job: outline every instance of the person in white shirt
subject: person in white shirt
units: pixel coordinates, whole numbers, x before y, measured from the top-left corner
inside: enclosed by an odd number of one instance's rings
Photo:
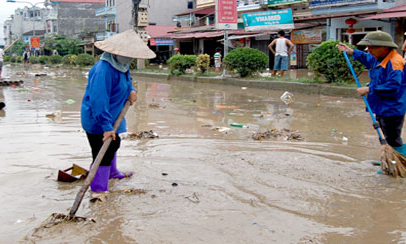
[[[288,70],[288,62],[289,64],[288,56],[291,52],[294,47],[294,45],[290,40],[285,38],[285,32],[281,29],[278,33],[278,38],[274,39],[268,46],[270,50],[275,56],[274,63],[273,76],[275,77],[277,73],[277,71],[280,71],[280,76],[283,76],[285,70]],[[273,46],[276,45],[276,47],[274,51]],[[289,45],[289,50],[288,48]]]
[[[3,59],[4,53],[3,49],[0,48],[0,79],[1,81],[1,76],[3,63]]]

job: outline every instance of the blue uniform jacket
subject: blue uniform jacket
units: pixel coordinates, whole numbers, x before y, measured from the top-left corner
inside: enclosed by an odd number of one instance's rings
[[[89,72],[88,84],[82,101],[81,114],[81,121],[83,129],[87,132],[93,134],[102,134],[107,131],[112,131],[114,123],[121,111],[132,90],[132,80],[128,71],[124,73],[117,70],[107,62],[103,60],[99,60],[92,68]],[[126,123],[124,118],[116,133],[121,133],[126,131]]]
[[[360,61],[369,71],[370,80],[369,87],[369,92],[367,98],[369,104],[372,110],[376,115],[383,116],[400,116],[405,114],[406,110],[406,81],[404,75],[405,62],[401,55],[394,50],[393,50],[381,61],[378,60],[370,54],[359,50],[354,50],[353,57],[356,60]]]

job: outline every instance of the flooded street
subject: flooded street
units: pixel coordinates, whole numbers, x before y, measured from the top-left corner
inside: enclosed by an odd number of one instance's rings
[[[0,197],[0,243],[171,243],[176,244],[185,243],[333,243],[406,243],[406,193],[403,180],[377,174],[378,167],[373,167],[369,161],[379,159],[379,143],[362,100],[315,95],[294,94],[294,103],[286,106],[280,98],[284,91],[278,91],[180,81],[170,81],[133,77],[139,90],[139,99],[126,116],[129,133],[151,130],[159,135],[159,139],[134,140],[124,135],[118,155],[118,168],[123,171],[134,171],[134,177],[127,179],[110,181],[109,187],[112,192],[105,203],[90,203],[87,193],[76,215],[95,219],[96,222],[64,223],[37,229],[52,213],[68,213],[83,182],[63,183],[57,181],[58,170],[68,168],[74,163],[88,169],[91,162],[91,155],[85,134],[80,125],[80,103],[85,89],[87,70],[81,70],[32,67],[25,69],[17,65],[3,67],[3,76],[15,80],[24,80],[24,85],[0,87],[0,100],[6,103],[5,111],[0,111]],[[271,128],[297,130],[304,140],[252,140],[251,135]],[[242,124],[249,128],[231,127],[231,123]],[[48,76],[34,76],[44,72]]]

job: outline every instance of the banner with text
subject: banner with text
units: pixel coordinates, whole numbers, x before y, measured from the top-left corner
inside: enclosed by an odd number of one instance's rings
[[[321,43],[322,41],[322,30],[320,29],[316,29],[312,30],[295,30],[291,32],[291,41],[295,44],[314,44]]]
[[[274,10],[262,12],[257,12],[242,14],[242,17],[244,22],[245,30],[248,31],[269,30],[288,29],[293,29],[294,27],[292,13],[291,9],[283,9],[281,10]]]
[[[39,48],[40,46],[40,38],[38,37],[31,37],[30,40],[30,44],[31,48]]]
[[[341,6],[353,4],[376,3],[376,0],[310,0],[309,3],[309,8],[326,8],[336,6]]]
[[[173,46],[174,44],[174,40],[172,39],[156,38],[150,38],[149,41],[150,41],[150,45],[153,46]]]
[[[292,4],[304,2],[307,0],[268,0],[268,5],[273,6],[283,5],[288,4]]]
[[[238,29],[237,24],[237,1],[233,0],[216,0],[216,29],[220,29],[224,30],[229,29]]]

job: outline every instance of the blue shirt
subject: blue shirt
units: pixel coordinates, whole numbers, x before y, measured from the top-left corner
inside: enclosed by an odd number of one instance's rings
[[[103,60],[99,60],[92,68],[89,72],[88,84],[82,101],[81,114],[81,121],[83,129],[87,132],[93,134],[102,134],[107,131],[112,131],[114,123],[121,111],[125,103],[128,99],[132,89],[132,80],[128,71],[124,73],[117,70],[109,63]],[[126,123],[124,118],[116,133],[121,133],[126,131]]]
[[[382,61],[378,60],[370,54],[359,50],[354,50],[353,57],[356,60],[360,61],[369,71],[370,80],[369,87],[369,92],[367,98],[369,104],[372,110],[376,115],[383,116],[400,116],[405,114],[406,110],[406,81],[404,78],[404,74],[405,60],[393,49]]]

